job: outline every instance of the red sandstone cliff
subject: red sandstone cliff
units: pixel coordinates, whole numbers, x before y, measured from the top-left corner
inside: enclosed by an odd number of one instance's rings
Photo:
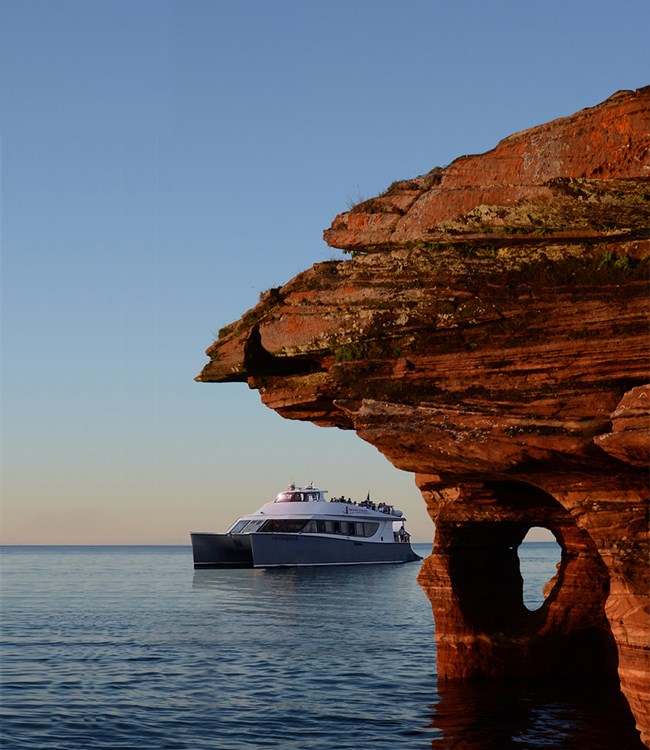
[[[437,529],[433,554],[424,564],[419,578],[434,607],[440,679],[459,677],[617,672],[646,744],[650,742],[648,570],[648,271],[650,212],[650,88],[619,93],[597,106],[507,138],[485,155],[461,157],[446,168],[392,185],[386,192],[337,217],[325,235],[329,244],[354,253],[350,261],[319,263],[279,288],[271,290],[241,320],[222,330],[199,381],[246,381],[260,392],[263,402],[284,416],[349,429],[377,447],[395,466],[414,473]],[[562,562],[541,609],[531,613],[524,607],[516,549],[531,525],[551,529],[562,546]]]
[[[511,238],[522,235],[529,239],[542,234],[546,241],[637,234],[646,227],[636,226],[645,197],[628,182],[650,177],[648,163],[648,134],[650,130],[650,113],[647,89],[636,92],[619,92],[601,105],[506,138],[487,154],[460,157],[444,169],[437,168],[422,177],[395,183],[382,195],[364,202],[336,218],[324,235],[329,245],[341,248],[366,251],[410,244],[415,241],[474,242],[481,240],[492,243],[499,232]]]

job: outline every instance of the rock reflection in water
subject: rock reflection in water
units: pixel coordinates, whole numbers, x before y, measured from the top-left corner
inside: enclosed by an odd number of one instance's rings
[[[434,705],[430,726],[438,730],[439,735],[431,744],[434,750],[524,750],[543,747],[563,750],[644,750],[627,704],[617,685],[571,680],[563,681],[521,682],[515,681],[487,681],[470,684],[455,682],[438,685],[439,701]]]

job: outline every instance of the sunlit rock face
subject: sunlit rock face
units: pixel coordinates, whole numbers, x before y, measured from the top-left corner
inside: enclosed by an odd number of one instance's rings
[[[245,381],[260,392],[263,402],[285,417],[354,430],[399,468],[413,473],[437,529],[433,553],[421,569],[420,582],[433,604],[440,679],[616,673],[647,745],[650,741],[648,566],[648,270],[650,211],[650,88],[618,93],[600,105],[510,137],[486,154],[460,158],[444,169],[393,184],[386,192],[337,217],[325,235],[329,244],[353,252],[350,260],[317,264],[279,288],[270,290],[239,321],[225,328],[207,352],[210,359],[198,379],[204,382]],[[562,548],[562,560],[542,608],[532,613],[524,607],[517,547],[533,525],[551,529]]]

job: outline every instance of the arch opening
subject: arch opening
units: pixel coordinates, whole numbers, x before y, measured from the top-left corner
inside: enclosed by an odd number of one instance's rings
[[[523,602],[526,609],[532,612],[539,610],[543,605],[556,584],[561,565],[563,551],[554,534],[548,528],[537,526],[530,528],[517,550],[519,560],[520,572],[523,582]]]
[[[432,600],[436,622],[439,668],[446,677],[497,676],[616,675],[617,649],[604,608],[609,590],[609,573],[590,535],[576,524],[569,512],[550,493],[525,481],[502,481],[460,487],[458,502],[450,506],[448,519],[439,513],[436,523],[436,544],[434,558],[440,570],[448,575],[449,599]],[[545,544],[528,543],[536,537]]]

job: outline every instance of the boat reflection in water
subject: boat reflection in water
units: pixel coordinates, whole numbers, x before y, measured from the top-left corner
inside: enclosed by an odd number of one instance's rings
[[[292,484],[287,490],[279,493],[274,501],[266,504],[252,514],[239,518],[226,533],[191,532],[194,568],[254,568],[352,565],[413,562],[421,559],[411,547],[402,512],[385,503],[374,504],[370,499],[357,503],[343,497],[328,502],[325,497],[326,492],[311,485],[299,488]]]
[[[433,712],[430,727],[436,729],[439,736],[430,743],[433,750],[521,750],[544,747],[560,750],[646,750],[639,737],[628,704],[615,681],[587,679],[559,679],[538,681],[508,680],[467,683],[454,681],[438,685],[439,700],[432,705]]]

